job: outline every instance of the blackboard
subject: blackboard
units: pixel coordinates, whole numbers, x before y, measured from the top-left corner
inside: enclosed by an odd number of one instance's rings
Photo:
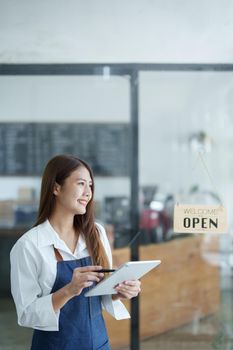
[[[129,124],[123,123],[0,123],[0,175],[41,175],[46,164],[49,159],[58,154],[71,154],[83,159],[91,165],[95,175],[104,176],[129,176]]]

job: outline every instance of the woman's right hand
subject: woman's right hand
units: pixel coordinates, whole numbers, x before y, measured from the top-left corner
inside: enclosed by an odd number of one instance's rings
[[[80,295],[83,289],[92,285],[94,281],[98,282],[105,276],[101,273],[97,272],[103,268],[100,266],[84,266],[86,267],[81,267],[74,269],[71,282],[66,285],[52,294],[52,302],[54,310],[57,311],[61,309],[69,300],[75,296]]]
[[[79,267],[73,270],[73,274],[71,282],[67,285],[68,291],[71,297],[80,295],[83,289],[87,287],[89,287],[95,282],[99,283],[98,282],[104,277],[104,273],[100,273],[97,271],[102,269],[102,266],[87,266],[83,267]]]

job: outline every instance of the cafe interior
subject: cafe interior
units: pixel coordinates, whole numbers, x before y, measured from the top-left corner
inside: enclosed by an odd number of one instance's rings
[[[112,349],[120,350],[157,349],[233,350],[233,164],[233,33],[232,17],[233,7],[231,1],[203,0],[145,1],[79,1],[49,0],[45,2],[0,0],[1,7],[0,82],[0,293],[0,349],[5,350],[24,350],[30,347],[32,329],[21,327],[17,324],[16,310],[11,295],[9,254],[13,245],[36,221],[39,201],[42,172],[48,160],[58,154],[73,154],[85,160],[92,167],[95,179],[95,220],[104,226],[112,251],[114,268],[135,260],[161,260],[161,264],[141,278],[142,290],[138,297],[124,303],[131,314],[131,319],[118,321],[103,311]],[[180,204],[225,207],[227,214],[227,230],[216,233],[209,229],[196,233],[188,229],[179,231],[174,228],[174,208]]]

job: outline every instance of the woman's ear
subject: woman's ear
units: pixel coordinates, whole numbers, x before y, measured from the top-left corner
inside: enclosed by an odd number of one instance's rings
[[[60,190],[61,186],[56,182],[55,181],[54,190],[53,188],[53,193],[54,195],[58,195],[60,192]]]

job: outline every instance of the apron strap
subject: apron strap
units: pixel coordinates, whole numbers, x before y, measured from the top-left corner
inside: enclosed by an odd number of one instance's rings
[[[63,261],[63,259],[58,249],[53,246],[55,255],[57,262]]]

